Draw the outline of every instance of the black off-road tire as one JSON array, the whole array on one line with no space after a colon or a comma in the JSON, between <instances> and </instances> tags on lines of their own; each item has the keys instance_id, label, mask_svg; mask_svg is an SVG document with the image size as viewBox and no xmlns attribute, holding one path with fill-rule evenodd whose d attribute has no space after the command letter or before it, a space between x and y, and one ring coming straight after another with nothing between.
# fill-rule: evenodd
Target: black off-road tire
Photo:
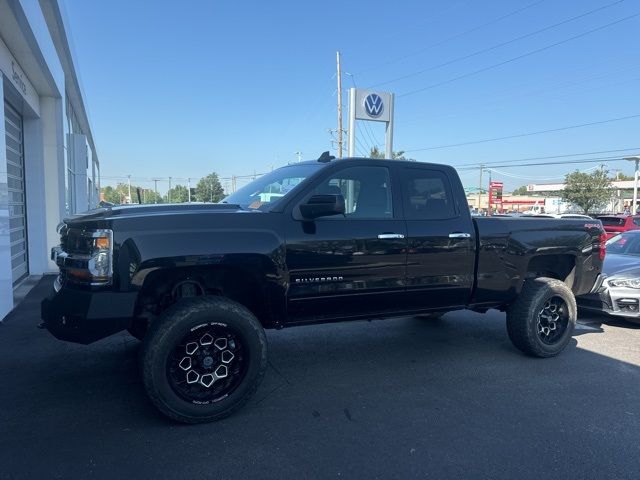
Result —
<instances>
[{"instance_id":1,"label":"black off-road tire","mask_svg":"<svg viewBox=\"0 0 640 480\"><path fill-rule=\"evenodd\" d=\"M145 389L152 402L163 414L177 421L188 423L201 423L214 421L227 417L243 406L255 392L265 373L267 366L267 340L262 326L252 313L242 305L222 297L199 297L183 300L172 306L151 324L144 338L141 353L141 369ZM174 349L178 348L185 336L209 325L232 330L243 347L243 357L247 363L238 385L232 391L222 398L206 402L185 399L178 394L170 379L168 363Z\"/></svg>"},{"instance_id":2,"label":"black off-road tire","mask_svg":"<svg viewBox=\"0 0 640 480\"><path fill-rule=\"evenodd\" d=\"M575 327L577 315L577 308L574 295L564 282L551 278L542 277L527 280L518 298L507 310L506 324L509 337L513 344L523 352L529 355L542 358L555 356L562 352L569 342L571 338ZM559 303L564 303L563 314L567 316L562 332L558 331L557 336L553 341L543 341L544 336L539 330L540 317L543 313L550 300Z\"/></svg>"}]
</instances>

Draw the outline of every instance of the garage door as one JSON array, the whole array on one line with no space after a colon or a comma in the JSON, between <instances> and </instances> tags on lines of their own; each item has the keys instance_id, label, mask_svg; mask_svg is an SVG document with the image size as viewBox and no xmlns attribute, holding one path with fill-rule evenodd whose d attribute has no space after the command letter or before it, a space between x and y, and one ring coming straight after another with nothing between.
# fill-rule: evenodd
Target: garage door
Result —
<instances>
[{"instance_id":1,"label":"garage door","mask_svg":"<svg viewBox=\"0 0 640 480\"><path fill-rule=\"evenodd\" d=\"M5 101L4 106L7 165L8 200L12 275L13 287L17 286L29 274L27 248L26 213L24 169L23 124L21 115Z\"/></svg>"}]
</instances>

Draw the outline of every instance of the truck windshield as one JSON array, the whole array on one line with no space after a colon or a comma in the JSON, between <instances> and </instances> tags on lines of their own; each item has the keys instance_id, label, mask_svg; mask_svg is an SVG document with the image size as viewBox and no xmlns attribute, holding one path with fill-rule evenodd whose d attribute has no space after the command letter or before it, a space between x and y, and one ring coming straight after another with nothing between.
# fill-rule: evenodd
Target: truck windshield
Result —
<instances>
[{"instance_id":1,"label":"truck windshield","mask_svg":"<svg viewBox=\"0 0 640 480\"><path fill-rule=\"evenodd\" d=\"M263 207L273 206L278 201L288 195L297 185L320 169L324 164L294 164L273 171L253 181L227 197L221 202L225 203L236 204L248 209L264 209Z\"/></svg>"}]
</instances>

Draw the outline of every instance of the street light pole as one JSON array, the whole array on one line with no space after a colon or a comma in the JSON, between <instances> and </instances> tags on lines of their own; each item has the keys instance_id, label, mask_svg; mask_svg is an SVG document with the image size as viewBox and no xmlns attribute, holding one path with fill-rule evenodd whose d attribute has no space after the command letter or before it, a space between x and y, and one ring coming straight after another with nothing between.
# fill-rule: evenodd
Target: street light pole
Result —
<instances>
[{"instance_id":1,"label":"street light pole","mask_svg":"<svg viewBox=\"0 0 640 480\"><path fill-rule=\"evenodd\" d=\"M640 156L631 156L623 158L628 161L633 161L635 164L634 179L633 200L631 212L632 216L636 214L638 195L638 180L639 168Z\"/></svg>"}]
</instances>

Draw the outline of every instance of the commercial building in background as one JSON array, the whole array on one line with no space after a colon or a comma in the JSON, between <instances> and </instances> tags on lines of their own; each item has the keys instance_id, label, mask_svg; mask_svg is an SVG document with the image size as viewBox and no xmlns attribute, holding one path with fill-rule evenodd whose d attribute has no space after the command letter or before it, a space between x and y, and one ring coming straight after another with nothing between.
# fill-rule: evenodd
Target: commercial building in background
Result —
<instances>
[{"instance_id":1,"label":"commercial building in background","mask_svg":"<svg viewBox=\"0 0 640 480\"><path fill-rule=\"evenodd\" d=\"M0 124L0 319L13 308L15 291L27 278L56 270L49 258L49 249L59 242L55 227L64 216L85 211L97 204L99 196L99 165L94 142L67 37L67 32L57 0L0 0L0 92L3 120Z\"/></svg>"}]
</instances>

